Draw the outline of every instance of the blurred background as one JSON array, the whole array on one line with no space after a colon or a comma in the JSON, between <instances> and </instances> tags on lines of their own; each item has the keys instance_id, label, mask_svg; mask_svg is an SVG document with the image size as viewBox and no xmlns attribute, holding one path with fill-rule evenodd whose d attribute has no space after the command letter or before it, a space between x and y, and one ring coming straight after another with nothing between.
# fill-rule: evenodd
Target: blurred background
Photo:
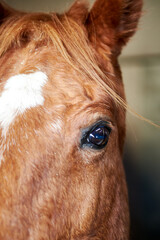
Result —
<instances>
[{"instance_id":1,"label":"blurred background","mask_svg":"<svg viewBox=\"0 0 160 240\"><path fill-rule=\"evenodd\" d=\"M160 240L160 130L128 114L127 119L127 137L124 155L124 162L129 192L130 209L131 217L131 240ZM120 60L125 86L128 103L139 113L145 117L151 119L156 123L160 124L160 0L144 0L143 16L140 22L138 31L124 50ZM70 6L73 0L16 0L4 0L10 5L15 8L22 10L35 11L57 11L62 12Z\"/></svg>"}]
</instances>

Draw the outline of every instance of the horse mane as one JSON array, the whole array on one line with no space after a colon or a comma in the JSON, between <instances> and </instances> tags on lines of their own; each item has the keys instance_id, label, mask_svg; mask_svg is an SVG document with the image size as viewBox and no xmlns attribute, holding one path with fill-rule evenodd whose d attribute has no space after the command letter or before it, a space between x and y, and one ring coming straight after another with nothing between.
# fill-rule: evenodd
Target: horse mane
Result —
<instances>
[{"instance_id":1,"label":"horse mane","mask_svg":"<svg viewBox=\"0 0 160 240\"><path fill-rule=\"evenodd\" d=\"M41 46L46 46L52 44L60 53L64 58L72 67L88 76L92 81L94 80L104 88L114 100L122 105L123 100L116 94L114 83L112 80L106 81L107 77L103 72L98 65L97 60L94 53L94 50L91 46L87 37L87 32L82 24L78 23L73 19L64 14L62 15L57 14L53 13L19 13L8 18L4 22L0 28L0 57L4 55L9 49L24 48L28 43L32 50L36 49Z\"/></svg>"},{"instance_id":2,"label":"horse mane","mask_svg":"<svg viewBox=\"0 0 160 240\"><path fill-rule=\"evenodd\" d=\"M115 81L113 81L114 76L108 77L102 70L99 66L95 53L94 49L91 45L89 41L85 27L81 24L65 14L60 15L55 13L29 13L17 12L16 15L12 15L4 20L4 21L0 27L0 57L2 57L5 53L11 49L22 48L29 44L32 50L36 49L41 46L49 46L52 44L60 53L69 64L74 68L79 71L86 76L87 75L91 81L95 81L99 85L108 93L117 106L127 110L132 114L148 122L153 125L157 125L151 121L142 117L142 116L135 112L118 93L117 86L115 86ZM110 55L110 52L104 54L108 60L110 58L107 55Z\"/></svg>"}]
</instances>

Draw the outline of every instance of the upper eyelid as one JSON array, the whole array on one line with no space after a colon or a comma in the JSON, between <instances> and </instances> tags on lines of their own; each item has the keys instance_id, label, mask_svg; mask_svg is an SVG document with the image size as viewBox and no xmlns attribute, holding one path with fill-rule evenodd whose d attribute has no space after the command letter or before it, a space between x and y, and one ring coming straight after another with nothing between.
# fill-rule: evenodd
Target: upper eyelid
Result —
<instances>
[{"instance_id":1,"label":"upper eyelid","mask_svg":"<svg viewBox=\"0 0 160 240\"><path fill-rule=\"evenodd\" d=\"M106 120L102 119L104 120L101 119L99 120L98 120L93 123L89 126L85 128L82 129L82 131L88 132L95 128L101 124L103 124L103 123L108 126L108 127L112 129L113 125L111 121Z\"/></svg>"},{"instance_id":2,"label":"upper eyelid","mask_svg":"<svg viewBox=\"0 0 160 240\"><path fill-rule=\"evenodd\" d=\"M112 130L113 125L107 120L99 120L97 121L88 127L81 129L82 135L82 139L86 137L88 134L90 132L100 125L104 123L107 127L108 125L108 129L109 127L111 132Z\"/></svg>"}]
</instances>

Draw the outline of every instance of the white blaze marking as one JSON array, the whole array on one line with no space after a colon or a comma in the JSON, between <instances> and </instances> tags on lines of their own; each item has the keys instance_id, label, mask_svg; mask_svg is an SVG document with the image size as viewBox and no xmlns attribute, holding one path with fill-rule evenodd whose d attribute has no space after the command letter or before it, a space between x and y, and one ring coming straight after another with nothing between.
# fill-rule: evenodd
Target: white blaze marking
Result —
<instances>
[{"instance_id":1,"label":"white blaze marking","mask_svg":"<svg viewBox=\"0 0 160 240\"><path fill-rule=\"evenodd\" d=\"M42 94L42 88L46 82L47 80L47 76L44 72L36 71L38 72L27 74L21 74L10 77L7 81L4 87L4 91L2 93L0 97L0 126L3 131L4 136L9 126L13 121L18 114L21 114L27 109L35 107L39 105L43 105L44 101L44 98Z\"/></svg>"}]
</instances>

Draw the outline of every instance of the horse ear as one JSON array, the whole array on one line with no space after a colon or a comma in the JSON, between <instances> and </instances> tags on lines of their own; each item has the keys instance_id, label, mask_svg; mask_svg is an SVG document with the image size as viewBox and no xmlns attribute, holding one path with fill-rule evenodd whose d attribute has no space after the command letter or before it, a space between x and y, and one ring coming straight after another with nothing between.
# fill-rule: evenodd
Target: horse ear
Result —
<instances>
[{"instance_id":1,"label":"horse ear","mask_svg":"<svg viewBox=\"0 0 160 240\"><path fill-rule=\"evenodd\" d=\"M76 21L80 23L84 24L87 18L88 14L89 5L85 0L81 0L81 1L78 0L74 2L66 14L68 16L72 18Z\"/></svg>"},{"instance_id":2,"label":"horse ear","mask_svg":"<svg viewBox=\"0 0 160 240\"><path fill-rule=\"evenodd\" d=\"M1 0L0 5L0 24L8 17L16 13L17 13L19 12L15 10L9 6L3 1Z\"/></svg>"},{"instance_id":3,"label":"horse ear","mask_svg":"<svg viewBox=\"0 0 160 240\"><path fill-rule=\"evenodd\" d=\"M87 19L86 24L90 38L92 41L103 44L109 45L113 52L120 53L122 47L127 43L131 36L135 33L141 13L142 9L142 0L96 0L96 1L91 10L89 14Z\"/></svg>"}]
</instances>

